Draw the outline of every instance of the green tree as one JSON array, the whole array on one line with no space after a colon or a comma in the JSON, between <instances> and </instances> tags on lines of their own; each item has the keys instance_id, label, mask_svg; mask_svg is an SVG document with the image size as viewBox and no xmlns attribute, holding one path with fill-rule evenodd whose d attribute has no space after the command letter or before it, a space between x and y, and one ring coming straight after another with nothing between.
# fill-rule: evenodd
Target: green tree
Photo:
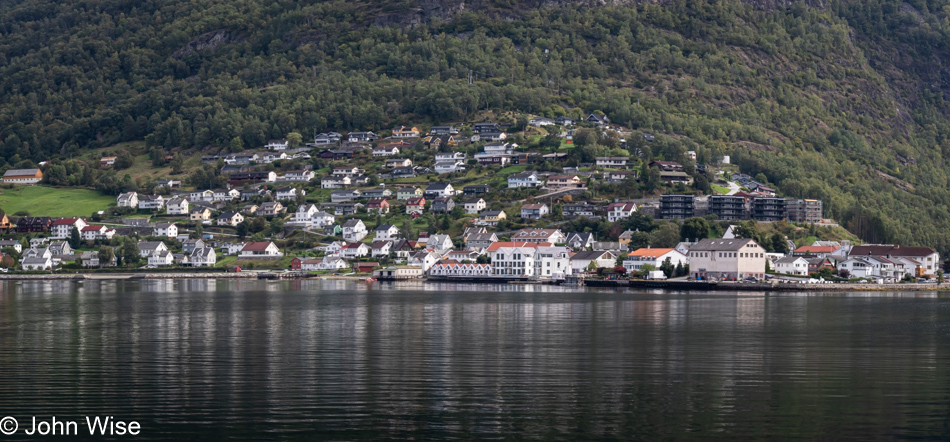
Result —
<instances>
[{"instance_id":1,"label":"green tree","mask_svg":"<svg viewBox=\"0 0 950 442\"><path fill-rule=\"evenodd\" d=\"M709 224L706 219L702 218L694 217L685 220L683 224L680 228L680 239L683 241L697 241L708 237L709 228Z\"/></svg>"},{"instance_id":2,"label":"green tree","mask_svg":"<svg viewBox=\"0 0 950 442\"><path fill-rule=\"evenodd\" d=\"M291 132L286 135L286 139L289 147L294 148L300 146L302 143L302 135L298 132Z\"/></svg>"},{"instance_id":3,"label":"green tree","mask_svg":"<svg viewBox=\"0 0 950 442\"><path fill-rule=\"evenodd\" d=\"M74 249L78 249L81 245L81 235L79 230L76 226L71 230L70 237L68 243Z\"/></svg>"},{"instance_id":4,"label":"green tree","mask_svg":"<svg viewBox=\"0 0 950 442\"><path fill-rule=\"evenodd\" d=\"M769 242L771 247L771 252L776 253L788 254L790 252L788 244L785 237L778 233L774 233L776 234L771 235Z\"/></svg>"},{"instance_id":5,"label":"green tree","mask_svg":"<svg viewBox=\"0 0 950 442\"><path fill-rule=\"evenodd\" d=\"M231 152L242 152L244 149L244 145L243 140L239 137L236 136L231 139L229 146Z\"/></svg>"},{"instance_id":6,"label":"green tree","mask_svg":"<svg viewBox=\"0 0 950 442\"><path fill-rule=\"evenodd\" d=\"M666 277L669 278L674 277L675 267L672 263L671 258L667 257L663 262L660 267Z\"/></svg>"},{"instance_id":7,"label":"green tree","mask_svg":"<svg viewBox=\"0 0 950 442\"><path fill-rule=\"evenodd\" d=\"M240 223L236 226L236 232L237 236L241 239L243 239L247 236L248 232L248 223L246 218L245 220Z\"/></svg>"},{"instance_id":8,"label":"green tree","mask_svg":"<svg viewBox=\"0 0 950 442\"><path fill-rule=\"evenodd\" d=\"M112 261L115 256L114 249L109 246L104 246L99 248L97 255L101 267L109 265Z\"/></svg>"},{"instance_id":9,"label":"green tree","mask_svg":"<svg viewBox=\"0 0 950 442\"><path fill-rule=\"evenodd\" d=\"M677 224L670 222L671 223L666 223L651 233L650 243L652 247L663 248L671 248L676 246L680 240L680 229Z\"/></svg>"}]
</instances>

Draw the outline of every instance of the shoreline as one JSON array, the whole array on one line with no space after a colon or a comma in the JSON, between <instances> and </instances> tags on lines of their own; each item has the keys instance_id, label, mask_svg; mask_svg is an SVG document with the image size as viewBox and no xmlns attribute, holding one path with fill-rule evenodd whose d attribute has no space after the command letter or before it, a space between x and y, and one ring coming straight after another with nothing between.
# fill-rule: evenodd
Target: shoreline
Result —
<instances>
[{"instance_id":1,"label":"shoreline","mask_svg":"<svg viewBox=\"0 0 950 442\"><path fill-rule=\"evenodd\" d=\"M584 285L559 284L574 287L683 291L764 291L787 292L850 292L873 291L908 291L925 292L950 291L950 284L922 283L871 284L867 283L822 283L808 284L786 283L722 283L712 284L705 282L691 281L607 280L587 280ZM156 273L86 273L64 274L0 274L0 281L95 281L185 279L283 280L326 280L366 282L368 276L319 275L307 276L261 271L263 272L192 272ZM544 285L553 285L552 281L511 281L505 280L487 281L483 278L470 280L456 279L432 279L421 278L408 280L386 280L378 282L389 284L396 283L445 283Z\"/></svg>"}]
</instances>

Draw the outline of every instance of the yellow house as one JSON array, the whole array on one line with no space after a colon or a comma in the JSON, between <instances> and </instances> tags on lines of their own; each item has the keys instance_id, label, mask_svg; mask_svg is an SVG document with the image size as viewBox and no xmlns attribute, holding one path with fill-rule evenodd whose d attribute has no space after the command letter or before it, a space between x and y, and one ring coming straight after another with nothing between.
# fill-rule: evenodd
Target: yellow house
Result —
<instances>
[{"instance_id":1,"label":"yellow house","mask_svg":"<svg viewBox=\"0 0 950 442\"><path fill-rule=\"evenodd\" d=\"M412 138L420 136L420 132L417 127L413 127L399 126L401 127L394 128L392 132L392 138Z\"/></svg>"},{"instance_id":2,"label":"yellow house","mask_svg":"<svg viewBox=\"0 0 950 442\"><path fill-rule=\"evenodd\" d=\"M555 189L562 188L578 188L583 187L583 183L578 176L566 175L551 175L546 182L546 187Z\"/></svg>"},{"instance_id":3,"label":"yellow house","mask_svg":"<svg viewBox=\"0 0 950 442\"><path fill-rule=\"evenodd\" d=\"M450 147L457 147L458 143L453 136L449 135L442 135L440 136L429 136L423 139L423 143L427 146L432 149L438 149L444 145Z\"/></svg>"},{"instance_id":4,"label":"yellow house","mask_svg":"<svg viewBox=\"0 0 950 442\"><path fill-rule=\"evenodd\" d=\"M209 208L203 207L197 207L199 208L192 209L190 213L190 217L189 217L191 221L207 221L211 219L211 212Z\"/></svg>"},{"instance_id":5,"label":"yellow house","mask_svg":"<svg viewBox=\"0 0 950 442\"><path fill-rule=\"evenodd\" d=\"M504 211L484 211L480 216L476 224L481 225L486 225L493 226L497 225L500 221L508 219Z\"/></svg>"}]
</instances>

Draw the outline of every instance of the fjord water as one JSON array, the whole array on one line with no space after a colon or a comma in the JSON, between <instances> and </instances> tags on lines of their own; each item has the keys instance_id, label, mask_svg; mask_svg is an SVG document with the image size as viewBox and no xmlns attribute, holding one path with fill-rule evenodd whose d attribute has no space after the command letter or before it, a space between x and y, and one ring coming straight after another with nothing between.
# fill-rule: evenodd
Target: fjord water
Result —
<instances>
[{"instance_id":1,"label":"fjord water","mask_svg":"<svg viewBox=\"0 0 950 442\"><path fill-rule=\"evenodd\" d=\"M803 439L862 440L950 437L949 299L936 294L890 293L831 294L675 293L588 290L556 287L432 284L388 285L325 281L161 281L9 282L0 284L0 416L16 416L22 429L30 417L79 420L86 416L106 415L143 425L137 440L199 439L324 439L548 437L562 439Z\"/></svg>"}]
</instances>

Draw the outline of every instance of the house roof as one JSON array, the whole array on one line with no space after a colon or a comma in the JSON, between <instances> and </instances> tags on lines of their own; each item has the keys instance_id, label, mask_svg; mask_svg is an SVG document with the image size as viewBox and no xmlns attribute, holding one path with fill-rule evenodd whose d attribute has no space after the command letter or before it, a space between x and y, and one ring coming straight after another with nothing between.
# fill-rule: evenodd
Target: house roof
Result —
<instances>
[{"instance_id":1,"label":"house roof","mask_svg":"<svg viewBox=\"0 0 950 442\"><path fill-rule=\"evenodd\" d=\"M431 190L435 191L440 190L444 190L451 186L451 184L449 183L434 183L429 185L426 189L427 190Z\"/></svg>"},{"instance_id":2,"label":"house roof","mask_svg":"<svg viewBox=\"0 0 950 442\"><path fill-rule=\"evenodd\" d=\"M388 241L382 240L380 241L374 241L371 246L371 248L375 250L382 249L383 247L390 246L392 245L392 241Z\"/></svg>"},{"instance_id":3,"label":"house roof","mask_svg":"<svg viewBox=\"0 0 950 442\"><path fill-rule=\"evenodd\" d=\"M629 253L628 252L628 257L653 258L657 258L666 254L672 251L677 251L672 248L641 248Z\"/></svg>"},{"instance_id":4,"label":"house roof","mask_svg":"<svg viewBox=\"0 0 950 442\"><path fill-rule=\"evenodd\" d=\"M751 239L702 239L690 248L691 251L738 251L747 244L754 241Z\"/></svg>"},{"instance_id":5,"label":"house roof","mask_svg":"<svg viewBox=\"0 0 950 442\"><path fill-rule=\"evenodd\" d=\"M804 260L807 262L809 260L806 260L802 257L798 256L785 256L775 261L776 263L789 264L793 263L799 260Z\"/></svg>"},{"instance_id":6,"label":"house roof","mask_svg":"<svg viewBox=\"0 0 950 442\"><path fill-rule=\"evenodd\" d=\"M349 243L343 247L341 248L344 249L358 249L366 246L365 243L359 242L351 242L353 243Z\"/></svg>"},{"instance_id":7,"label":"house roof","mask_svg":"<svg viewBox=\"0 0 950 442\"><path fill-rule=\"evenodd\" d=\"M522 206L522 210L526 209L531 210L538 210L547 206L544 204L527 204Z\"/></svg>"},{"instance_id":8,"label":"house roof","mask_svg":"<svg viewBox=\"0 0 950 442\"><path fill-rule=\"evenodd\" d=\"M794 250L794 253L812 254L825 253L832 253L840 248L840 246L803 246Z\"/></svg>"},{"instance_id":9,"label":"house roof","mask_svg":"<svg viewBox=\"0 0 950 442\"><path fill-rule=\"evenodd\" d=\"M561 233L559 229L523 229L516 232L512 235L512 239L519 238L538 238L551 237L557 233Z\"/></svg>"},{"instance_id":10,"label":"house roof","mask_svg":"<svg viewBox=\"0 0 950 442\"><path fill-rule=\"evenodd\" d=\"M265 242L252 242L246 243L242 249L242 251L264 251L274 242L267 241Z\"/></svg>"},{"instance_id":11,"label":"house roof","mask_svg":"<svg viewBox=\"0 0 950 442\"><path fill-rule=\"evenodd\" d=\"M14 169L8 170L4 173L3 177L24 176L35 176L39 171L39 169Z\"/></svg>"},{"instance_id":12,"label":"house roof","mask_svg":"<svg viewBox=\"0 0 950 442\"><path fill-rule=\"evenodd\" d=\"M608 254L612 257L610 258L613 259L613 254L608 251L582 251L574 254L570 259L579 261L584 260L591 260L600 259L603 255Z\"/></svg>"},{"instance_id":13,"label":"house roof","mask_svg":"<svg viewBox=\"0 0 950 442\"><path fill-rule=\"evenodd\" d=\"M357 219L350 219L345 222L342 227L346 228L349 227L351 228L356 226L362 223L362 221Z\"/></svg>"},{"instance_id":14,"label":"house roof","mask_svg":"<svg viewBox=\"0 0 950 442\"><path fill-rule=\"evenodd\" d=\"M377 231L387 231L396 226L389 224L380 224L374 229Z\"/></svg>"},{"instance_id":15,"label":"house roof","mask_svg":"<svg viewBox=\"0 0 950 442\"><path fill-rule=\"evenodd\" d=\"M160 241L143 241L136 244L140 250L154 250L160 246L164 246L164 243Z\"/></svg>"},{"instance_id":16,"label":"house roof","mask_svg":"<svg viewBox=\"0 0 950 442\"><path fill-rule=\"evenodd\" d=\"M489 253L497 250L500 248L504 248L519 247L526 248L549 247L554 245L546 242L539 243L517 242L508 241L506 242L496 242L492 244L486 249Z\"/></svg>"},{"instance_id":17,"label":"house roof","mask_svg":"<svg viewBox=\"0 0 950 442\"><path fill-rule=\"evenodd\" d=\"M80 218L62 218L57 220L52 223L53 226L62 225L72 225L76 223L79 219Z\"/></svg>"},{"instance_id":18,"label":"house roof","mask_svg":"<svg viewBox=\"0 0 950 442\"><path fill-rule=\"evenodd\" d=\"M101 230L105 227L101 225L91 225L84 227L82 230L83 232L88 231L99 231Z\"/></svg>"},{"instance_id":19,"label":"house roof","mask_svg":"<svg viewBox=\"0 0 950 442\"><path fill-rule=\"evenodd\" d=\"M887 255L911 257L924 257L936 253L935 250L928 247L920 247L893 245L864 245L862 246L854 246L850 251L849 256L861 256L868 255L887 256Z\"/></svg>"},{"instance_id":20,"label":"house roof","mask_svg":"<svg viewBox=\"0 0 950 442\"><path fill-rule=\"evenodd\" d=\"M567 242L573 242L576 238L583 242L587 242L593 240L593 233L589 232L574 232L576 233L571 233L567 235Z\"/></svg>"}]
</instances>

